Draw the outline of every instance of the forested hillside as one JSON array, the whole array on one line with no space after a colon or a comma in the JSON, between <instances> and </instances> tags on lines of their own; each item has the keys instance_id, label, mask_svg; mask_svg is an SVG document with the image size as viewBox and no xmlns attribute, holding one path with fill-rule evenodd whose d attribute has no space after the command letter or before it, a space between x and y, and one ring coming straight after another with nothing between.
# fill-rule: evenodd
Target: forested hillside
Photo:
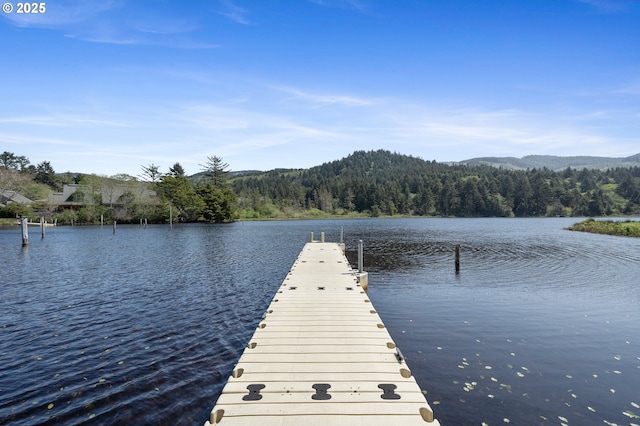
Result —
<instances>
[{"instance_id":1,"label":"forested hillside","mask_svg":"<svg viewBox=\"0 0 640 426\"><path fill-rule=\"evenodd\" d=\"M605 171L586 169L566 169L558 173L547 169L512 170L487 166L447 165L380 150L366 152L360 150L345 158L305 170L277 170L256 175L236 177L230 181L239 201L240 217L249 218L289 216L301 211L342 215L359 213L372 216L385 215L457 216L464 217L489 216L596 216L640 213L640 167L609 169Z\"/></svg>"},{"instance_id":2,"label":"forested hillside","mask_svg":"<svg viewBox=\"0 0 640 426\"><path fill-rule=\"evenodd\" d=\"M155 222L167 222L171 211L174 220L185 222L205 221L226 222L238 219L397 215L470 217L553 216L599 216L640 214L640 167L619 167L602 170L585 168L554 171L543 167L518 170L481 165L450 165L380 150L376 151L357 151L345 158L307 169L278 169L267 172L230 172L220 157L210 156L201 173L188 177L179 162L163 174L156 165L142 166L142 176L115 175L111 177L67 173L58 175L47 161L33 167L25 157L6 152L0 156L0 194L4 199L17 192L35 201L29 205L7 201L5 206L0 205L0 217L14 218L18 215L43 215L61 222L94 223L102 216L120 221L136 222L143 218ZM81 204L74 198L68 206L48 201L52 193L70 185L81 186ZM115 200L105 199L106 189L126 187L127 193ZM143 188L157 195L148 199L137 195Z\"/></svg>"}]
</instances>

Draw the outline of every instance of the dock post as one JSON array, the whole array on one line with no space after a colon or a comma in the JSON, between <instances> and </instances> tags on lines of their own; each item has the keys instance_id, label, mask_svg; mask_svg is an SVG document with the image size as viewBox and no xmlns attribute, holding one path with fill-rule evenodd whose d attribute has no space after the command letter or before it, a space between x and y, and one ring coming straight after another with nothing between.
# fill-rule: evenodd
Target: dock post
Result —
<instances>
[{"instance_id":1,"label":"dock post","mask_svg":"<svg viewBox=\"0 0 640 426\"><path fill-rule=\"evenodd\" d=\"M325 233L323 232L321 232L321 235L320 242L323 243L325 242Z\"/></svg>"},{"instance_id":2,"label":"dock post","mask_svg":"<svg viewBox=\"0 0 640 426\"><path fill-rule=\"evenodd\" d=\"M40 217L41 234L42 238L45 238L45 221L43 216Z\"/></svg>"},{"instance_id":3,"label":"dock post","mask_svg":"<svg viewBox=\"0 0 640 426\"><path fill-rule=\"evenodd\" d=\"M116 232L117 223L114 219L113 224L113 234L117 233Z\"/></svg>"},{"instance_id":4,"label":"dock post","mask_svg":"<svg viewBox=\"0 0 640 426\"><path fill-rule=\"evenodd\" d=\"M22 239L22 245L23 247L28 245L28 219L24 217L21 218Z\"/></svg>"},{"instance_id":5,"label":"dock post","mask_svg":"<svg viewBox=\"0 0 640 426\"><path fill-rule=\"evenodd\" d=\"M100 223L101 226L105 225L104 224L104 216L105 215L101 214Z\"/></svg>"},{"instance_id":6,"label":"dock post","mask_svg":"<svg viewBox=\"0 0 640 426\"><path fill-rule=\"evenodd\" d=\"M344 243L344 228L345 227L341 226L340 237L340 241L339 246L343 254L347 253L346 252L346 247Z\"/></svg>"},{"instance_id":7,"label":"dock post","mask_svg":"<svg viewBox=\"0 0 640 426\"><path fill-rule=\"evenodd\" d=\"M455 273L458 274L460 273L460 255L461 245L459 244L457 244L455 248Z\"/></svg>"},{"instance_id":8,"label":"dock post","mask_svg":"<svg viewBox=\"0 0 640 426\"><path fill-rule=\"evenodd\" d=\"M314 236L313 232L310 232L310 242L314 242Z\"/></svg>"},{"instance_id":9,"label":"dock post","mask_svg":"<svg viewBox=\"0 0 640 426\"><path fill-rule=\"evenodd\" d=\"M364 291L367 291L368 285L368 272L363 272L363 240L358 240L358 273L356 274L358 282Z\"/></svg>"}]
</instances>

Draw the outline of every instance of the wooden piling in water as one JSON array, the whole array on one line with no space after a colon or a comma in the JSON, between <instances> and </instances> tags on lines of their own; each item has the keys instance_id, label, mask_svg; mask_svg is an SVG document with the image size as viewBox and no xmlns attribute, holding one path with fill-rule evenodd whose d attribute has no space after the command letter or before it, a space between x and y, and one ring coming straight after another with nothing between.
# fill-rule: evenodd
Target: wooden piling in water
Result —
<instances>
[{"instance_id":1,"label":"wooden piling in water","mask_svg":"<svg viewBox=\"0 0 640 426\"><path fill-rule=\"evenodd\" d=\"M45 236L46 230L45 232L46 224L43 216L40 217L41 236L43 238L45 238Z\"/></svg>"},{"instance_id":2,"label":"wooden piling in water","mask_svg":"<svg viewBox=\"0 0 640 426\"><path fill-rule=\"evenodd\" d=\"M113 224L113 234L117 233L116 232L117 223L114 219Z\"/></svg>"},{"instance_id":3,"label":"wooden piling in water","mask_svg":"<svg viewBox=\"0 0 640 426\"><path fill-rule=\"evenodd\" d=\"M27 246L28 244L28 219L22 216L21 220L22 240L22 246Z\"/></svg>"},{"instance_id":4,"label":"wooden piling in water","mask_svg":"<svg viewBox=\"0 0 640 426\"><path fill-rule=\"evenodd\" d=\"M455 270L456 274L459 274L460 272L460 255L461 245L459 244L457 244L455 248Z\"/></svg>"}]
</instances>

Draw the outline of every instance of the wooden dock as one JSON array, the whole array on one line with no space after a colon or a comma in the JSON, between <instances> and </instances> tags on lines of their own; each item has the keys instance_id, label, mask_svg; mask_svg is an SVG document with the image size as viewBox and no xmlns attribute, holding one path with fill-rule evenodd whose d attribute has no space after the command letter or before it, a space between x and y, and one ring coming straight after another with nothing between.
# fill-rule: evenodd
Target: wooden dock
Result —
<instances>
[{"instance_id":1,"label":"wooden dock","mask_svg":"<svg viewBox=\"0 0 640 426\"><path fill-rule=\"evenodd\" d=\"M323 425L375 426L404 425L439 425L403 357L393 341L362 287L358 272L350 267L341 245L336 243L311 242L306 244L275 296L233 371L205 425L289 425L294 426Z\"/></svg>"}]
</instances>

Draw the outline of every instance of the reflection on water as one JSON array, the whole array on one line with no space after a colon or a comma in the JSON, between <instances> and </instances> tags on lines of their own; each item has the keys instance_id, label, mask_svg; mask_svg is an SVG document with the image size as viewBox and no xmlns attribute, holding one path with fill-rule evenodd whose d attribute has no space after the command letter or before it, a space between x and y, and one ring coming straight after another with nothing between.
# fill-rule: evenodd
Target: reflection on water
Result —
<instances>
[{"instance_id":1,"label":"reflection on water","mask_svg":"<svg viewBox=\"0 0 640 426\"><path fill-rule=\"evenodd\" d=\"M344 226L348 258L355 264L357 239L364 240L371 298L443 425L490 424L639 424L640 343L637 280L640 270L640 240L564 231L575 219L378 219L366 220L235 223L227 226L137 227L120 226L114 236L110 227L51 228L44 240L32 238L27 249L21 249L19 229L0 229L0 260L3 267L0 290L0 424L27 425L55 421L63 423L200 425L205 421L232 368L262 314L311 232L326 231L328 240L337 241ZM462 273L454 274L454 245L462 244Z\"/></svg>"}]
</instances>

